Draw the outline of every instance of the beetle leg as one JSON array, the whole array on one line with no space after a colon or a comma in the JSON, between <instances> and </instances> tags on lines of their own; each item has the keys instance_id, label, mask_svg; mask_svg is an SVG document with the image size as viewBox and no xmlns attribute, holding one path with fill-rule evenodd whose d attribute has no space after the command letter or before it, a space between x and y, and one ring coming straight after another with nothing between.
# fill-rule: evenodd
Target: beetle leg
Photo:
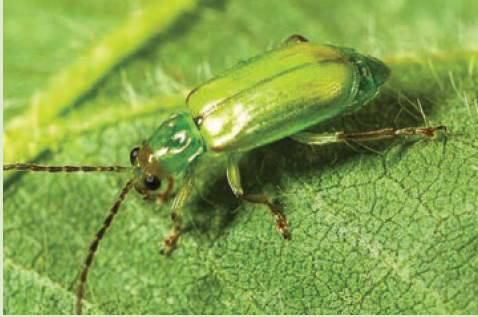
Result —
<instances>
[{"instance_id":1,"label":"beetle leg","mask_svg":"<svg viewBox=\"0 0 478 317\"><path fill-rule=\"evenodd\" d=\"M394 138L398 136L414 136L418 135L430 138L436 137L436 131L442 131L446 135L446 126L429 126L425 127L410 127L398 129L390 128L386 128L380 130L349 134L341 132L319 134L303 131L289 137L299 142L311 145L321 145L329 143L339 142L351 140L362 141L369 141L381 139L387 139Z\"/></svg>"},{"instance_id":2,"label":"beetle leg","mask_svg":"<svg viewBox=\"0 0 478 317\"><path fill-rule=\"evenodd\" d=\"M163 203L167 201L172 190L174 186L174 179L170 176L168 176L167 179L168 185L165 191L162 193L156 196L156 197L155 201L158 203Z\"/></svg>"},{"instance_id":3,"label":"beetle leg","mask_svg":"<svg viewBox=\"0 0 478 317\"><path fill-rule=\"evenodd\" d=\"M171 212L170 217L173 222L174 226L169 236L164 239L162 248L160 250L160 254L164 255L172 249L176 247L179 237L183 228L182 223L181 214L181 210L189 197L192 191L194 182L194 164L191 164L185 173L184 178L184 182L183 186L179 191L176 196L172 204Z\"/></svg>"},{"instance_id":4,"label":"beetle leg","mask_svg":"<svg viewBox=\"0 0 478 317\"><path fill-rule=\"evenodd\" d=\"M277 229L282 235L286 239L290 239L291 236L288 230L288 225L286 219L284 215L277 206L270 201L266 195L253 195L245 194L241 185L240 173L238 164L235 158L231 154L228 158L227 169L227 175L228 181L235 195L239 198L248 202L253 203L266 205L274 215L276 220L277 225Z\"/></svg>"},{"instance_id":5,"label":"beetle leg","mask_svg":"<svg viewBox=\"0 0 478 317\"><path fill-rule=\"evenodd\" d=\"M342 132L330 133L325 133L319 134L310 132L302 131L290 136L293 140L303 143L311 145L321 145L329 143L340 142L342 141L339 136L343 133Z\"/></svg>"}]
</instances>

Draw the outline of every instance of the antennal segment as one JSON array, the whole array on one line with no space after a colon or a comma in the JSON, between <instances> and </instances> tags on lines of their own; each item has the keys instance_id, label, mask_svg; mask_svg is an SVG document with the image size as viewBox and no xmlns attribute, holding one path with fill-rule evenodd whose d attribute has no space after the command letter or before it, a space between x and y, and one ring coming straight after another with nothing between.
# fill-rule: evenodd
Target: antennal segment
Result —
<instances>
[{"instance_id":1,"label":"antennal segment","mask_svg":"<svg viewBox=\"0 0 478 317\"><path fill-rule=\"evenodd\" d=\"M130 167L116 166L44 166L38 165L34 163L17 163L13 164L3 164L3 171L22 171L41 172L58 173L65 172L63 173L82 172L122 172L126 171L130 169Z\"/></svg>"},{"instance_id":2,"label":"antennal segment","mask_svg":"<svg viewBox=\"0 0 478 317\"><path fill-rule=\"evenodd\" d=\"M82 312L82 300L85 288L88 273L94 259L95 253L97 250L98 246L104 235L107 229L112 222L123 202L127 194L133 186L133 179L130 179L126 184L118 198L116 202L111 209L107 217L104 221L102 226L97 232L94 239L91 243L89 249L89 253L86 259L78 282L77 295L76 313L81 316Z\"/></svg>"}]
</instances>

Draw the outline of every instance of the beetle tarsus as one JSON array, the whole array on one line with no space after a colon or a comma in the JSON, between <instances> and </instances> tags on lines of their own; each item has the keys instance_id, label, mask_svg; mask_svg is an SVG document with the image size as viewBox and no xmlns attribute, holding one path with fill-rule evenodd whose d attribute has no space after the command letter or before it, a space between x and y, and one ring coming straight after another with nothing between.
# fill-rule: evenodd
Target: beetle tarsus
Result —
<instances>
[{"instance_id":1,"label":"beetle tarsus","mask_svg":"<svg viewBox=\"0 0 478 317\"><path fill-rule=\"evenodd\" d=\"M163 240L163 245L159 252L161 256L162 255L166 255L170 253L176 246L179 238L180 232L175 229L174 232Z\"/></svg>"},{"instance_id":2,"label":"beetle tarsus","mask_svg":"<svg viewBox=\"0 0 478 317\"><path fill-rule=\"evenodd\" d=\"M285 216L282 212L279 207L274 204L264 195L250 195L242 194L238 196L238 197L248 202L252 203L256 203L266 205L274 215L276 220L276 227L285 240L291 240L291 235L288 229L288 224Z\"/></svg>"},{"instance_id":3,"label":"beetle tarsus","mask_svg":"<svg viewBox=\"0 0 478 317\"><path fill-rule=\"evenodd\" d=\"M293 238L288 230L288 224L284 216L282 215L276 215L277 230L278 230L285 240L290 240Z\"/></svg>"}]
</instances>

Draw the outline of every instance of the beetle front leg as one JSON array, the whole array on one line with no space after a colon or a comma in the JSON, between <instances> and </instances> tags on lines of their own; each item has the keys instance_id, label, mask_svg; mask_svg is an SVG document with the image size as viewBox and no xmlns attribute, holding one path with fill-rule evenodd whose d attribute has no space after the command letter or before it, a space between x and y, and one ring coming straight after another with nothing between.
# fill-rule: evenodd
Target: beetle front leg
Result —
<instances>
[{"instance_id":1,"label":"beetle front leg","mask_svg":"<svg viewBox=\"0 0 478 317\"><path fill-rule=\"evenodd\" d=\"M172 205L170 217L173 222L174 226L169 236L164 239L162 248L160 250L160 254L163 255L170 252L174 248L176 247L178 240L183 228L182 222L181 211L185 204L185 203L190 196L193 188L194 178L194 164L192 164L185 173L184 178L184 186L180 189L173 202Z\"/></svg>"},{"instance_id":2,"label":"beetle front leg","mask_svg":"<svg viewBox=\"0 0 478 317\"><path fill-rule=\"evenodd\" d=\"M290 239L291 236L288 230L288 225L286 219L284 215L278 207L270 201L266 195L253 195L245 194L241 185L240 173L238 164L235 158L231 154L228 158L227 169L227 176L229 184L235 195L239 198L248 202L253 203L266 205L274 215L276 220L277 225L277 229L282 235L286 239Z\"/></svg>"},{"instance_id":3,"label":"beetle front leg","mask_svg":"<svg viewBox=\"0 0 478 317\"><path fill-rule=\"evenodd\" d=\"M143 187L139 186L135 186L136 190L142 195L144 195L143 199L149 202L164 203L169 199L169 196L174 186L174 179L170 176L168 176L167 179L168 184L166 189L160 194L154 195L152 195L150 191L145 190Z\"/></svg>"},{"instance_id":4,"label":"beetle front leg","mask_svg":"<svg viewBox=\"0 0 478 317\"><path fill-rule=\"evenodd\" d=\"M445 135L446 131L446 126L429 126L425 127L410 127L398 129L392 128L387 128L379 130L348 134L343 132L319 134L303 131L289 137L299 142L311 145L321 145L329 143L339 142L351 140L360 141L369 141L383 139L390 139L399 136L421 136L429 138L433 138L436 137L436 131L442 131Z\"/></svg>"},{"instance_id":5,"label":"beetle front leg","mask_svg":"<svg viewBox=\"0 0 478 317\"><path fill-rule=\"evenodd\" d=\"M167 179L168 185L165 191L164 192L156 196L155 201L157 203L165 203L168 199L171 192L174 186L174 179L170 176L169 175Z\"/></svg>"}]
</instances>

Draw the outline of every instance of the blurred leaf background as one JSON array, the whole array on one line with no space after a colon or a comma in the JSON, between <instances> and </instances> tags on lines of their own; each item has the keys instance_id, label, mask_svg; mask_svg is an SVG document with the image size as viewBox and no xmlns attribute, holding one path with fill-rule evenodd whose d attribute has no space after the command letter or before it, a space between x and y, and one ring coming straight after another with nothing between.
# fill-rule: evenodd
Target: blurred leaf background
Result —
<instances>
[{"instance_id":1,"label":"blurred leaf background","mask_svg":"<svg viewBox=\"0 0 478 317\"><path fill-rule=\"evenodd\" d=\"M294 240L284 242L275 231L272 218L263 207L238 202L228 188L222 160L211 162L198 171L198 187L185 215L189 225L176 251L169 257L158 256L158 247L171 228L168 205L152 205L131 193L101 245L87 283L85 313L136 314L478 314L478 238L478 106L476 86L478 79L478 5L476 1L347 0L253 1L114 1L8 0L4 2L4 121L3 148L4 162L33 162L52 165L129 165L129 152L173 112L185 111L184 98L190 90L223 69L281 43L291 34L302 34L311 40L352 47L390 63L394 75L377 100L354 114L317 127L316 131L364 131L391 126L447 125L449 133L445 150L443 140L400 139L373 143L312 147L286 140L249 152L241 162L245 190L254 193L265 192L282 206L290 222ZM68 175L4 173L3 282L4 314L68 314L74 311L76 281L90 242L129 175Z\"/></svg>"}]
</instances>

